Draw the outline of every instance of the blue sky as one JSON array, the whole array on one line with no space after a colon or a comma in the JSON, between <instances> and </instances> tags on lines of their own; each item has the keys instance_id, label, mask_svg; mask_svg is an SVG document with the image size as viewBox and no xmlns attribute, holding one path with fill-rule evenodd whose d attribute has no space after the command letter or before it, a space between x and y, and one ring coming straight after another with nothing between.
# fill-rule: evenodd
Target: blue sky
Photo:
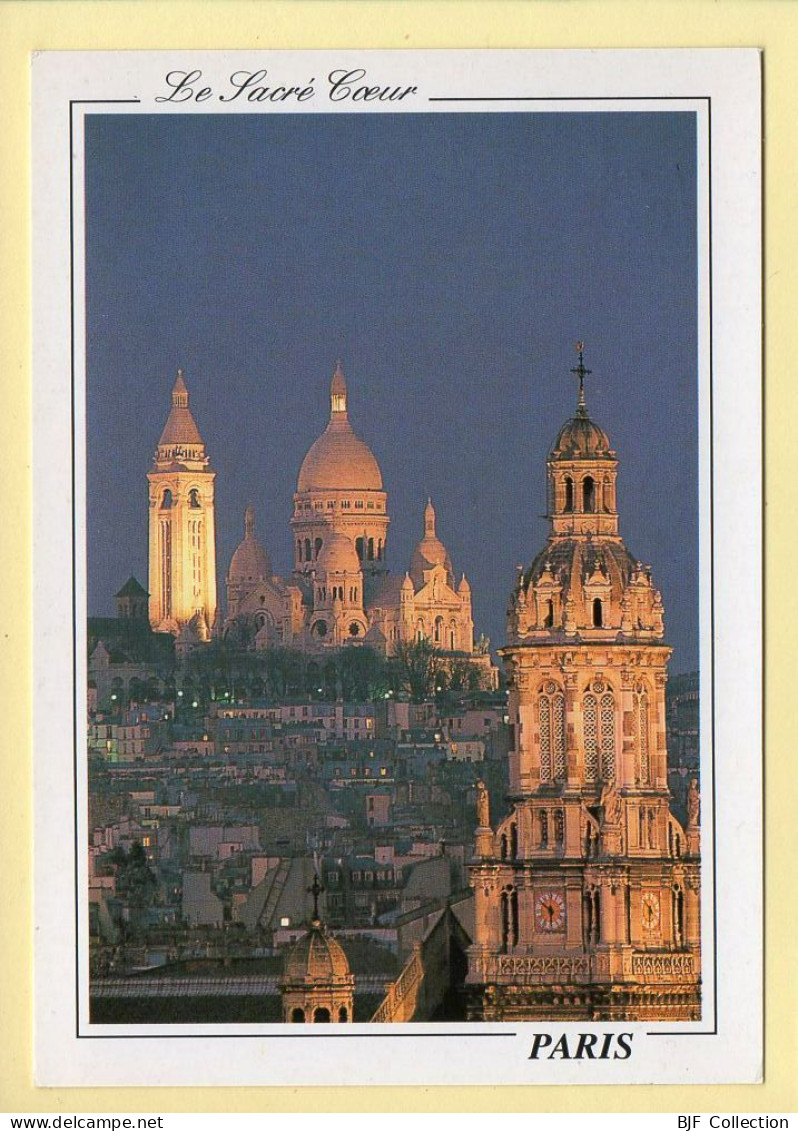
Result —
<instances>
[{"instance_id":1,"label":"blue sky","mask_svg":"<svg viewBox=\"0 0 798 1131\"><path fill-rule=\"evenodd\" d=\"M290 569L290 500L303 454L327 422L329 377L339 355L347 376L353 425L378 458L390 500L389 566L403 572L420 533L427 494L437 505L439 534L473 586L476 627L500 646L516 563L528 563L545 541L545 457L557 432L576 404L573 342L585 339L589 412L608 432L620 459L619 502L623 538L662 589L674 672L697 668L696 135L691 113L250 114L246 115L91 115L86 124L88 517L89 612L112 613L114 593L132 571L147 586L146 473L167 412L176 367L185 371L195 415L216 471L219 590L249 502L256 507L258 532L279 572Z\"/></svg>"}]
</instances>

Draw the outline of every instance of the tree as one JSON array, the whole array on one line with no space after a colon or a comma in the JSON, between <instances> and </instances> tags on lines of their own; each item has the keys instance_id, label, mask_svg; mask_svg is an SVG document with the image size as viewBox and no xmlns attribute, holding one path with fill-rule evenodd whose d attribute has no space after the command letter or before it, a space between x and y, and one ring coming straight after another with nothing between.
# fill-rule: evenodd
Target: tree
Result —
<instances>
[{"instance_id":1,"label":"tree","mask_svg":"<svg viewBox=\"0 0 798 1131\"><path fill-rule=\"evenodd\" d=\"M446 662L442 653L427 640L423 640L399 644L392 664L394 690L406 692L414 702L421 702L434 697L437 688L446 682Z\"/></svg>"}]
</instances>

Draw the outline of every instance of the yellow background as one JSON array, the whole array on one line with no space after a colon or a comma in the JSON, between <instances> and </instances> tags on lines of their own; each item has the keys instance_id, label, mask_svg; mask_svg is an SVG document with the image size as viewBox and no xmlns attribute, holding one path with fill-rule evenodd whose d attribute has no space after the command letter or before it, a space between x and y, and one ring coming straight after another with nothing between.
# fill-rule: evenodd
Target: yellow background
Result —
<instances>
[{"instance_id":1,"label":"yellow background","mask_svg":"<svg viewBox=\"0 0 798 1131\"><path fill-rule=\"evenodd\" d=\"M798 1104L798 924L795 874L798 863L798 805L794 668L796 478L795 463L796 305L798 301L798 136L798 5L784 0L675 0L573 0L470 3L463 0L314 0L111 2L9 1L0 5L0 377L2 392L0 583L2 598L2 799L0 811L0 1110L8 1112L373 1111L543 1111L794 1112ZM29 139L30 53L36 49L217 48L629 47L758 46L764 50L765 178L767 604L766 896L767 902L766 1082L762 1086L433 1088L35 1089L32 1084L32 913L30 541L30 312ZM759 1019L739 1017L740 1027Z\"/></svg>"}]
</instances>

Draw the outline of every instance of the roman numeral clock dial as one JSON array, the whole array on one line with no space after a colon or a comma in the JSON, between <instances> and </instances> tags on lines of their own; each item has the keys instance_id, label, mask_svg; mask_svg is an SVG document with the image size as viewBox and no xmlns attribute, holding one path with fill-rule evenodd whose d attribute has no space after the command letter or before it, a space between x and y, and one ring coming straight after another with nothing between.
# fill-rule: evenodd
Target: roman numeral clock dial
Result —
<instances>
[{"instance_id":1,"label":"roman numeral clock dial","mask_svg":"<svg viewBox=\"0 0 798 1131\"><path fill-rule=\"evenodd\" d=\"M542 891L537 894L535 900L535 921L538 929L546 932L559 931L564 928L565 920L565 904L563 895L556 891Z\"/></svg>"}]
</instances>

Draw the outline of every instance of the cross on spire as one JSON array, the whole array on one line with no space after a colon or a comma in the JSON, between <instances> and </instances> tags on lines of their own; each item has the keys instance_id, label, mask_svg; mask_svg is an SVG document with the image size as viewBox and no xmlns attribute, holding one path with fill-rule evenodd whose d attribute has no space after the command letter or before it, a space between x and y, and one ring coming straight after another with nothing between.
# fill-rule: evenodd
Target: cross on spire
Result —
<instances>
[{"instance_id":1,"label":"cross on spire","mask_svg":"<svg viewBox=\"0 0 798 1131\"><path fill-rule=\"evenodd\" d=\"M586 410L584 390L584 378L593 371L585 367L583 355L584 351L584 342L580 340L575 343L575 347L578 354L578 365L569 371L579 377L579 389L578 406L577 410L580 415L587 415Z\"/></svg>"},{"instance_id":2,"label":"cross on spire","mask_svg":"<svg viewBox=\"0 0 798 1131\"><path fill-rule=\"evenodd\" d=\"M314 904L313 913L313 920L318 921L320 917L319 914L319 896L325 891L321 884L320 885L318 874L315 874L312 885L306 889L308 893L313 895Z\"/></svg>"}]
</instances>

